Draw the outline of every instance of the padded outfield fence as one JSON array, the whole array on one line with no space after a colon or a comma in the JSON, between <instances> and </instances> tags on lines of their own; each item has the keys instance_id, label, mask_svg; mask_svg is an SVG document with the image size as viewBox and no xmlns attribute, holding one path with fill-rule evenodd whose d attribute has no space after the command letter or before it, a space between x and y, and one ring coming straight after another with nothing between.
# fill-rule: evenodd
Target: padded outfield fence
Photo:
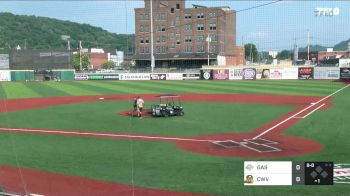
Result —
<instances>
[{"instance_id":1,"label":"padded outfield fence","mask_svg":"<svg viewBox=\"0 0 350 196\"><path fill-rule=\"evenodd\" d=\"M102 72L96 73L75 73L75 80L201 80L199 79L206 80L314 80L350 80L350 68L328 67L299 67L267 68L269 67L251 68L247 67L241 68L222 68L218 67L213 69L204 69L196 71L177 73L170 72L166 73L162 72L146 73L126 73L110 72L106 73Z\"/></svg>"},{"instance_id":2,"label":"padded outfield fence","mask_svg":"<svg viewBox=\"0 0 350 196\"><path fill-rule=\"evenodd\" d=\"M281 80L350 80L350 68L346 67L341 68L337 67L242 67L232 68L217 67L210 69L200 69L179 70L175 71L170 69L166 70L165 69L157 70L153 73L149 72L139 72L127 70L111 70L93 71L77 72L74 70L49 70L45 71L23 70L0 70L0 81L34 81L55 80L59 81L70 80L202 80Z\"/></svg>"}]
</instances>

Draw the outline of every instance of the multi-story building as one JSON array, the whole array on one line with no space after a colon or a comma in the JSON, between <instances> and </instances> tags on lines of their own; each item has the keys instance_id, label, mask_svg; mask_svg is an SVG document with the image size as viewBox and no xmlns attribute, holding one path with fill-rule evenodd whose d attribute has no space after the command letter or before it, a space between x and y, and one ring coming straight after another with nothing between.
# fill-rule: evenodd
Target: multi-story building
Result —
<instances>
[{"instance_id":1,"label":"multi-story building","mask_svg":"<svg viewBox=\"0 0 350 196\"><path fill-rule=\"evenodd\" d=\"M156 67L200 67L207 64L208 54L209 53L210 64L217 64L218 56L224 56L227 60L228 64L237 64L243 62L243 56L240 48L236 48L236 13L228 7L208 7L195 5L191 8L185 8L185 0L153 0L153 12L154 54L156 61ZM150 0L144 0L145 8L135 8L135 52L134 59L137 66L150 66L151 52L151 19ZM206 40L210 37L210 43Z\"/></svg>"}]
</instances>

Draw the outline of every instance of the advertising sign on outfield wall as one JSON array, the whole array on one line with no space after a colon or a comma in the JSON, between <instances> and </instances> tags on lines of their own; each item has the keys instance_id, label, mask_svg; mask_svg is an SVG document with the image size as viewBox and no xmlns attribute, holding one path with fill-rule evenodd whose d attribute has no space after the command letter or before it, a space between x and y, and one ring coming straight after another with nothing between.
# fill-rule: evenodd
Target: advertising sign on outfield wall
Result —
<instances>
[{"instance_id":1,"label":"advertising sign on outfield wall","mask_svg":"<svg viewBox=\"0 0 350 196\"><path fill-rule=\"evenodd\" d=\"M210 69L206 70L201 70L201 79L208 80L212 80L213 78L213 70L208 70Z\"/></svg>"},{"instance_id":2,"label":"advertising sign on outfield wall","mask_svg":"<svg viewBox=\"0 0 350 196\"><path fill-rule=\"evenodd\" d=\"M314 73L313 75L314 69L312 68L299 68L298 73L298 79L302 80L313 79L313 77Z\"/></svg>"},{"instance_id":3,"label":"advertising sign on outfield wall","mask_svg":"<svg viewBox=\"0 0 350 196\"><path fill-rule=\"evenodd\" d=\"M314 79L332 79L336 80L340 78L340 69L337 67L315 67L314 70Z\"/></svg>"},{"instance_id":4,"label":"advertising sign on outfield wall","mask_svg":"<svg viewBox=\"0 0 350 196\"><path fill-rule=\"evenodd\" d=\"M222 69L218 70L213 70L213 79L216 80L228 80L229 78L229 70L227 69Z\"/></svg>"},{"instance_id":5,"label":"advertising sign on outfield wall","mask_svg":"<svg viewBox=\"0 0 350 196\"><path fill-rule=\"evenodd\" d=\"M75 80L88 80L88 75L86 74L75 74Z\"/></svg>"},{"instance_id":6,"label":"advertising sign on outfield wall","mask_svg":"<svg viewBox=\"0 0 350 196\"><path fill-rule=\"evenodd\" d=\"M150 80L150 74L148 73L149 74L139 73L127 73L123 74L120 74L120 75L119 79L122 80Z\"/></svg>"},{"instance_id":7,"label":"advertising sign on outfield wall","mask_svg":"<svg viewBox=\"0 0 350 196\"><path fill-rule=\"evenodd\" d=\"M0 81L11 81L11 76L10 71L6 70L0 70Z\"/></svg>"},{"instance_id":8,"label":"advertising sign on outfield wall","mask_svg":"<svg viewBox=\"0 0 350 196\"><path fill-rule=\"evenodd\" d=\"M201 76L199 75L201 74L193 73L185 73L187 74L183 74L183 80L199 80Z\"/></svg>"},{"instance_id":9,"label":"advertising sign on outfield wall","mask_svg":"<svg viewBox=\"0 0 350 196\"><path fill-rule=\"evenodd\" d=\"M229 75L229 79L232 80L242 80L243 78L243 69L230 69L229 72L230 70Z\"/></svg>"},{"instance_id":10,"label":"advertising sign on outfield wall","mask_svg":"<svg viewBox=\"0 0 350 196\"><path fill-rule=\"evenodd\" d=\"M119 74L112 74L114 75L110 74L112 75L103 75L103 80L119 80Z\"/></svg>"},{"instance_id":11,"label":"advertising sign on outfield wall","mask_svg":"<svg viewBox=\"0 0 350 196\"><path fill-rule=\"evenodd\" d=\"M183 74L181 73L167 73L166 76L166 80L183 80Z\"/></svg>"},{"instance_id":12,"label":"advertising sign on outfield wall","mask_svg":"<svg viewBox=\"0 0 350 196\"><path fill-rule=\"evenodd\" d=\"M151 74L150 77L151 80L166 80L166 74Z\"/></svg>"},{"instance_id":13,"label":"advertising sign on outfield wall","mask_svg":"<svg viewBox=\"0 0 350 196\"><path fill-rule=\"evenodd\" d=\"M350 78L350 68L340 68L340 79L349 80Z\"/></svg>"},{"instance_id":14,"label":"advertising sign on outfield wall","mask_svg":"<svg viewBox=\"0 0 350 196\"><path fill-rule=\"evenodd\" d=\"M270 71L270 79L276 79L278 80L282 79L283 75L283 69L281 68L271 68Z\"/></svg>"},{"instance_id":15,"label":"advertising sign on outfield wall","mask_svg":"<svg viewBox=\"0 0 350 196\"><path fill-rule=\"evenodd\" d=\"M256 79L269 79L270 77L270 70L268 69L256 69Z\"/></svg>"},{"instance_id":16,"label":"advertising sign on outfield wall","mask_svg":"<svg viewBox=\"0 0 350 196\"><path fill-rule=\"evenodd\" d=\"M243 80L255 80L256 78L256 69L254 68L246 68L244 69L243 70Z\"/></svg>"},{"instance_id":17,"label":"advertising sign on outfield wall","mask_svg":"<svg viewBox=\"0 0 350 196\"><path fill-rule=\"evenodd\" d=\"M298 68L296 67L294 68L283 68L282 80L283 79L287 79L289 80L296 79L294 80L298 79Z\"/></svg>"}]
</instances>

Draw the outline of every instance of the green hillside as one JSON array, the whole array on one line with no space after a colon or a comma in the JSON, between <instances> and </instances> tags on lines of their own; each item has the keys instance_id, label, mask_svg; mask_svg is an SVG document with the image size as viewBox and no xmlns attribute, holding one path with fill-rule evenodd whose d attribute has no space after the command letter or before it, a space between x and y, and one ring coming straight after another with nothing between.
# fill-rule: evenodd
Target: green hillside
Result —
<instances>
[{"instance_id":1,"label":"green hillside","mask_svg":"<svg viewBox=\"0 0 350 196\"><path fill-rule=\"evenodd\" d=\"M0 50L5 50L12 49L19 45L23 48L26 44L26 49L37 49L60 48L65 48L67 44L65 41L61 40L61 35L69 35L71 38L71 48L78 48L79 44L79 40L83 40L83 48L98 47L109 49L116 49L126 51L128 45L129 51L134 51L134 35L119 34L111 33L101 28L92 26L87 24L82 24L43 17L32 16L16 15L9 13L0 13Z\"/></svg>"}]
</instances>

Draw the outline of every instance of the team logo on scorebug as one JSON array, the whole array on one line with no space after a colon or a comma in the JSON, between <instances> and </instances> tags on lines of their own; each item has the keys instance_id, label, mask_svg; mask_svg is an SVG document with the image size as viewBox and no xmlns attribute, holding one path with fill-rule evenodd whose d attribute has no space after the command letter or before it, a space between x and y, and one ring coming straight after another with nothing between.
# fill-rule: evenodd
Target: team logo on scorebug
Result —
<instances>
[{"instance_id":1,"label":"team logo on scorebug","mask_svg":"<svg viewBox=\"0 0 350 196\"><path fill-rule=\"evenodd\" d=\"M350 163L344 163L340 164L334 164L334 183L341 184L350 184Z\"/></svg>"}]
</instances>

